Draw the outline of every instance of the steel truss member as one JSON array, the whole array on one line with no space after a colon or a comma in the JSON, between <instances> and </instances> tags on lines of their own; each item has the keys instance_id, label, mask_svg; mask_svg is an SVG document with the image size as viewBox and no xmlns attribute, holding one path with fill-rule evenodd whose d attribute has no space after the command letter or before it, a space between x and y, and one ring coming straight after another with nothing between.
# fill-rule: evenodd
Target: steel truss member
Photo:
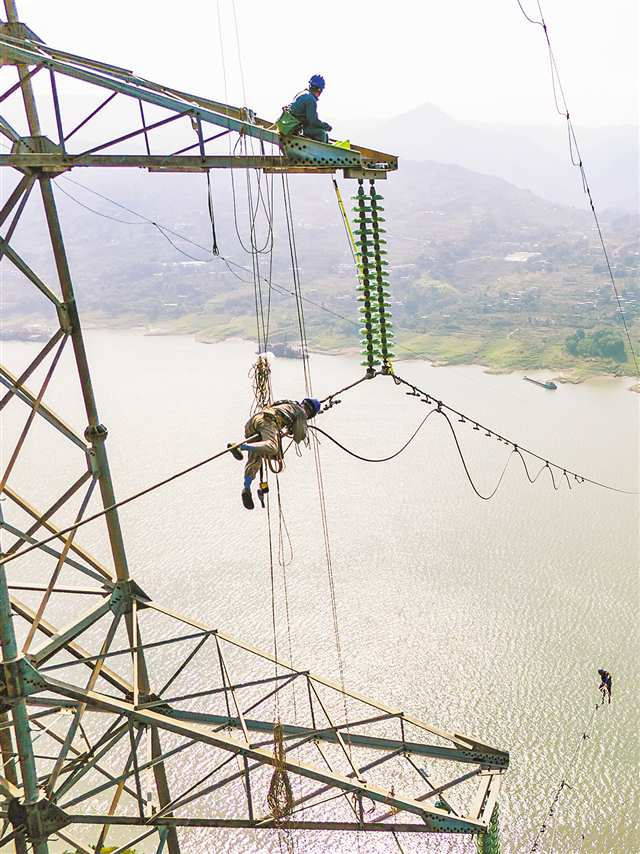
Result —
<instances>
[{"instance_id":1,"label":"steel truss member","mask_svg":"<svg viewBox=\"0 0 640 854\"><path fill-rule=\"evenodd\" d=\"M299 137L282 145L275 129L245 108L232 107L140 79L126 70L48 48L18 17L14 0L5 0L7 23L0 27L1 103L15 112L22 98L26 132L1 114L0 132L12 149L0 161L17 178L0 211L0 251L3 262L55 320L55 330L27 365L0 367L1 407L19 420L14 443L0 474L0 525L4 558L50 534L58 538L0 567L0 636L3 661L0 688L1 811L0 848L12 842L18 854L46 854L53 838L80 852L98 851L108 842L131 848L148 839L154 851L180 854L180 827L479 834L488 831L509 754L456 732L447 732L358 694L157 603L137 583L128 563L117 508L103 514L110 557L101 561L80 544L81 533L60 531L116 501L106 449L107 429L100 421L52 183L59 174L78 166L111 166L183 171L249 166L269 171L314 172L342 170L348 177L377 178L398 166L394 157L354 146L347 150ZM43 278L18 248L13 235L29 202L40 197L54 274ZM74 426L52 407L50 389L64 359L73 366L83 403L85 423ZM38 495L24 494L19 485L20 465L41 427L55 435L60 454L39 462ZM116 97L128 101L137 112L139 128L95 143L95 124ZM250 136L274 147L275 154L248 157L217 156L206 147L226 133ZM95 91L95 106L80 122L67 122L64 82L70 78ZM291 797L284 815L275 816L265 805L275 772L289 776ZM176 151L163 151L160 130L170 123L185 131L184 144ZM295 724L283 723L274 741L273 706L276 701L283 721L297 712ZM144 140L146 154L126 153L130 141ZM48 110L39 110L41 86L46 84ZM64 626L51 615L68 615Z\"/></svg>"}]
</instances>

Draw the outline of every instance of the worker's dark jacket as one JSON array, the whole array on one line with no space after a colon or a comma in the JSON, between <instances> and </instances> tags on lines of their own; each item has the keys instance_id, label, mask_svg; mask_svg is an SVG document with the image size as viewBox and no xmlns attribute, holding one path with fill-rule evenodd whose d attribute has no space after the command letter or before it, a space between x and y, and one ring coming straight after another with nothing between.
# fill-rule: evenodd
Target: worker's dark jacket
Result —
<instances>
[{"instance_id":1,"label":"worker's dark jacket","mask_svg":"<svg viewBox=\"0 0 640 854\"><path fill-rule=\"evenodd\" d=\"M317 112L317 100L311 92L307 91L298 95L290 107L290 112L302 122L302 132L304 136L307 131L329 131L333 128L327 123L319 120Z\"/></svg>"}]
</instances>

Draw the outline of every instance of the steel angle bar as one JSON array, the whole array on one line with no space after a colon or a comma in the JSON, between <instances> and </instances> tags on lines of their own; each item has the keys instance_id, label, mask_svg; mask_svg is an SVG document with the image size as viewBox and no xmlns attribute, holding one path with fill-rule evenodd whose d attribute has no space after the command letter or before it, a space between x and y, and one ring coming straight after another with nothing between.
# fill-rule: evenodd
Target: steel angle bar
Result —
<instances>
[{"instance_id":1,"label":"steel angle bar","mask_svg":"<svg viewBox=\"0 0 640 854\"><path fill-rule=\"evenodd\" d=\"M112 92L87 116L74 127L64 138L65 143L78 131L83 127L93 118L112 100L117 96L118 92Z\"/></svg>"},{"instance_id":2,"label":"steel angle bar","mask_svg":"<svg viewBox=\"0 0 640 854\"><path fill-rule=\"evenodd\" d=\"M73 587L55 587L51 589L51 593L56 593L80 595L96 595L103 596L110 595L111 591L107 589L91 588L84 588L72 586ZM15 590L39 592L46 592L49 588L42 585L22 584L17 584L13 583L8 585L10 591ZM58 553L57 557L61 557Z\"/></svg>"},{"instance_id":3,"label":"steel angle bar","mask_svg":"<svg viewBox=\"0 0 640 854\"><path fill-rule=\"evenodd\" d=\"M151 736L151 756L154 761L153 772L159 803L161 809L168 809L168 806L171 802L171 794L164 763L160 732L159 728L152 724L150 728ZM167 842L170 854L180 854L180 849L176 828L170 828L168 833ZM170 811L167 817L173 817L173 813Z\"/></svg>"},{"instance_id":4,"label":"steel angle bar","mask_svg":"<svg viewBox=\"0 0 640 854\"><path fill-rule=\"evenodd\" d=\"M0 236L0 260L5 256L9 259L18 270L46 297L59 309L61 305L61 301L37 275L18 253L14 251L6 240Z\"/></svg>"},{"instance_id":5,"label":"steel angle bar","mask_svg":"<svg viewBox=\"0 0 640 854\"><path fill-rule=\"evenodd\" d=\"M77 838L69 834L67 830L62 831L58 830L55 835L61 839L61 840L72 845L75 850L74 853L81 852L81 854L95 854L95 849L87 847L84 843L80 842Z\"/></svg>"},{"instance_id":6,"label":"steel angle bar","mask_svg":"<svg viewBox=\"0 0 640 854\"><path fill-rule=\"evenodd\" d=\"M190 110L188 109L158 121L150 125L145 125L141 128L136 130L112 139L106 142L80 153L78 156L81 157L92 154L140 135L143 134L147 137L147 132L178 120L190 114ZM147 151L147 156L151 156L149 151Z\"/></svg>"},{"instance_id":7,"label":"steel angle bar","mask_svg":"<svg viewBox=\"0 0 640 854\"><path fill-rule=\"evenodd\" d=\"M157 691L159 699L154 700L146 703L140 704L140 708L152 708L161 705L166 705L171 703L182 702L188 700L223 693L230 688L225 686L172 697L163 697L164 690ZM284 682L283 688L297 677L297 674L286 674L238 683L232 686L235 690L276 682ZM261 703L273 695L273 691L261 699L257 703ZM239 725L238 719L234 718L227 718L224 720L233 721ZM244 714L251 710L248 709L244 711ZM181 665L180 667L181 671L185 665ZM206 636L201 643L206 640Z\"/></svg>"},{"instance_id":8,"label":"steel angle bar","mask_svg":"<svg viewBox=\"0 0 640 854\"><path fill-rule=\"evenodd\" d=\"M136 798L138 809L138 814L141 819L145 818L144 808L140 777L140 772L138 763L137 750L140 740L144 734L141 728L138 733L138 742L134 736L132 721L128 719L128 729L130 748L129 758L125 767L124 773L128 774L130 768L133 767L133 775L135 784Z\"/></svg>"},{"instance_id":9,"label":"steel angle bar","mask_svg":"<svg viewBox=\"0 0 640 854\"><path fill-rule=\"evenodd\" d=\"M162 817L167 811L182 809L188 804L210 793L215 790L224 786L227 782L231 782L239 779L243 772L238 772L225 780L194 794L194 790L196 789L234 760L237 757L233 754L225 759L203 777L196 782L192 784L165 807L155 814ZM259 767L259 763L255 763L249 770Z\"/></svg>"},{"instance_id":10,"label":"steel angle bar","mask_svg":"<svg viewBox=\"0 0 640 854\"><path fill-rule=\"evenodd\" d=\"M127 851L131 851L132 847L143 841L154 834L158 832L157 828L153 827L150 829L146 830L123 844L114 849L109 848L110 854L126 854ZM170 829L174 834L176 833L175 829L169 825Z\"/></svg>"},{"instance_id":11,"label":"steel angle bar","mask_svg":"<svg viewBox=\"0 0 640 854\"><path fill-rule=\"evenodd\" d=\"M481 772L482 768L478 768L457 777L437 787L431 787L430 791L416 796L417 801L423 802L440 794L464 782L478 776ZM394 815L396 811L391 811L380 816L380 820L384 820ZM455 815L460 818L464 818L464 816Z\"/></svg>"},{"instance_id":12,"label":"steel angle bar","mask_svg":"<svg viewBox=\"0 0 640 854\"><path fill-rule=\"evenodd\" d=\"M106 774L110 781L86 791L72 799L62 804L62 808L66 809L102 793L128 779L134 771L129 770L116 777ZM156 764L161 763L195 745L198 741L192 740L168 751L156 758L150 760L138 766L139 773L153 768ZM69 784L63 784L56 794L57 799L59 802L63 794L67 794L75 784L76 780ZM121 736L127 732L128 724L125 724ZM88 770L83 766L80 777ZM126 790L135 798L136 794L131 790Z\"/></svg>"},{"instance_id":13,"label":"steel angle bar","mask_svg":"<svg viewBox=\"0 0 640 854\"><path fill-rule=\"evenodd\" d=\"M410 755L406 753L405 758L408 763L417 773L420 777L430 788L432 792L435 788L429 779L428 774L417 766ZM458 813L448 802L445 798L441 796L441 800L453 815L458 815ZM470 806L468 810L470 816L474 817L478 817Z\"/></svg>"},{"instance_id":14,"label":"steel angle bar","mask_svg":"<svg viewBox=\"0 0 640 854\"><path fill-rule=\"evenodd\" d=\"M20 796L21 792L21 788L4 776L0 775L0 792L9 798L16 798ZM15 756L15 752L12 752L11 756Z\"/></svg>"},{"instance_id":15,"label":"steel angle bar","mask_svg":"<svg viewBox=\"0 0 640 854\"><path fill-rule=\"evenodd\" d=\"M87 756L86 752L81 751L77 748L71 745L70 752L74 754L74 758L70 763L70 768L64 769L64 773L79 773L78 780L91 769L95 769L97 773L111 781L114 779L113 775L101 766L95 756ZM126 731L125 727L114 742L109 744L108 748L101 754L99 758L109 752ZM57 732L51 731L50 736L61 745L64 740ZM130 796L135 798L135 792L127 787L123 783L123 788ZM75 783L77 778L73 778L73 782L70 783L70 789ZM82 763L79 768L74 767L79 763ZM65 784L60 788L64 789ZM96 750L96 746L94 746L94 751Z\"/></svg>"},{"instance_id":16,"label":"steel angle bar","mask_svg":"<svg viewBox=\"0 0 640 854\"><path fill-rule=\"evenodd\" d=\"M239 829L285 830L345 831L358 832L413 833L425 834L430 829L420 822L412 823L395 822L383 823L366 823L364 828L360 822L274 820L262 823L252 822L248 819L211 818L203 817L193 818L189 817L160 817L148 819L147 823L159 827L179 827L186 828L193 827ZM93 824L102 823L106 817L102 815L89 816L81 814L70 814L69 818L72 824ZM115 826L136 826L141 820L129 816L114 816L109 822ZM449 832L462 833L473 833L484 832L484 827L471 830L457 830ZM448 832L444 829L436 832Z\"/></svg>"},{"instance_id":17,"label":"steel angle bar","mask_svg":"<svg viewBox=\"0 0 640 854\"><path fill-rule=\"evenodd\" d=\"M47 717L53 715L60 715L60 709L51 708L50 709L46 709L39 712L29 714L29 721L32 722L44 717ZM8 717L4 712L5 718L0 713L0 731L11 729L13 725Z\"/></svg>"},{"instance_id":18,"label":"steel angle bar","mask_svg":"<svg viewBox=\"0 0 640 854\"><path fill-rule=\"evenodd\" d=\"M364 773L368 771L402 755L400 750L390 754L386 754L374 760L360 768L360 773ZM333 787L329 786L323 786L301 797L296 798L294 802L294 806L300 805L320 796L326 792L331 791ZM269 817L264 817L258 821L261 823L269 821ZM314 803L303 809L314 808L320 804ZM325 764L327 761L322 753ZM336 797L343 797L342 793ZM347 776L352 777L353 772ZM299 812L303 810L297 810L292 812Z\"/></svg>"},{"instance_id":19,"label":"steel angle bar","mask_svg":"<svg viewBox=\"0 0 640 854\"><path fill-rule=\"evenodd\" d=\"M199 637L203 634L200 632L176 638L170 638L162 640L139 644L125 648L111 651L103 655L99 654L79 659L74 662L67 662L60 664L49 665L41 668L42 672L49 672L58 669L77 664L81 664L92 663L101 658L104 659L117 656L128 655L137 652L168 645ZM162 700L141 704L141 708L150 707L154 705L166 703L168 701Z\"/></svg>"},{"instance_id":20,"label":"steel angle bar","mask_svg":"<svg viewBox=\"0 0 640 854\"><path fill-rule=\"evenodd\" d=\"M330 715L318 694L313 683L312 686L312 690L316 697L322 711L330 725L330 727L335 733L336 739L341 748L344 755L353 771L355 776L359 779L359 773L352 761L351 755L339 730L334 724Z\"/></svg>"},{"instance_id":21,"label":"steel angle bar","mask_svg":"<svg viewBox=\"0 0 640 854\"><path fill-rule=\"evenodd\" d=\"M343 791L341 795L346 803L348 808L352 811L357 821L358 818L358 814L354 804L350 798L350 794L354 797L358 797L354 793L350 793ZM333 772L333 769L322 748L319 742L315 742L315 746L326 767L329 771ZM346 775L349 779L356 779L361 782L363 782L359 772L351 762L348 762L353 770ZM391 758L389 754L384 757L386 761ZM334 787L322 787L326 790Z\"/></svg>"},{"instance_id":22,"label":"steel angle bar","mask_svg":"<svg viewBox=\"0 0 640 854\"><path fill-rule=\"evenodd\" d=\"M84 691L76 686L43 675L47 690L83 702L96 708L101 708L132 717L140 724L155 726L181 736L258 761L263 764L273 765L275 760L272 752L252 747L247 743L197 725L184 725L174 719L150 710L134 709L132 705L92 691ZM394 795L376 786L353 781L343 775L327 772L315 766L285 758L286 771L350 792L361 792L370 798L418 815L435 829L441 821L448 819L448 812L425 806L413 798ZM460 832L475 832L482 827L480 822L465 819L460 822Z\"/></svg>"},{"instance_id":23,"label":"steel angle bar","mask_svg":"<svg viewBox=\"0 0 640 854\"><path fill-rule=\"evenodd\" d=\"M33 517L35 520L34 524L27 530L26 535L30 536L41 527L48 527L48 519L70 500L73 496L92 476L89 471L85 471L49 508L41 514L35 511L25 502L19 499L14 491L5 485L2 491L8 496L23 510ZM4 558L14 553L21 546L21 541L17 540L6 550L0 563L4 563ZM57 533L54 528L53 534Z\"/></svg>"},{"instance_id":24,"label":"steel angle bar","mask_svg":"<svg viewBox=\"0 0 640 854\"><path fill-rule=\"evenodd\" d=\"M100 767L98 762L112 750L115 746L128 732L128 722L123 722L118 726L119 719L116 719L101 737L90 756L85 751L80 751L71 744L70 751L76 755L71 768L65 770L69 775L53 794L57 803L69 791L80 782L82 778L94 768L110 781L104 786L107 788L117 783L119 779ZM61 736L57 736L56 740L64 746L64 740Z\"/></svg>"},{"instance_id":25,"label":"steel angle bar","mask_svg":"<svg viewBox=\"0 0 640 854\"><path fill-rule=\"evenodd\" d=\"M402 719L405 724L410 724L420 730L442 738L455 744L462 754L466 751L470 761L498 763L505 768L508 763L508 753L493 748L459 733L449 732L428 724L398 709L394 709L354 691L347 689L343 690L339 684L309 671L296 668L291 664L275 658L272 654L240 640L216 628L215 635L219 640L235 646L283 668L306 676L309 681L322 685L379 711ZM146 606L184 623L203 630L211 630L202 622L185 616L154 601L148 601Z\"/></svg>"},{"instance_id":26,"label":"steel angle bar","mask_svg":"<svg viewBox=\"0 0 640 854\"><path fill-rule=\"evenodd\" d=\"M0 211L0 225L2 225L8 217L15 206L21 198L30 193L35 180L32 176L25 175L20 180L10 195Z\"/></svg>"},{"instance_id":27,"label":"steel angle bar","mask_svg":"<svg viewBox=\"0 0 640 854\"><path fill-rule=\"evenodd\" d=\"M172 152L170 156L172 157L186 153L186 152L199 147L203 144L213 141L229 134L230 130L223 130L223 131L207 137L179 150Z\"/></svg>"},{"instance_id":28,"label":"steel angle bar","mask_svg":"<svg viewBox=\"0 0 640 854\"><path fill-rule=\"evenodd\" d=\"M200 640L174 672L161 688L157 692L159 696L162 696L168 689L178 676L182 673L195 657L202 648L210 636L208 633L202 633L202 636Z\"/></svg>"},{"instance_id":29,"label":"steel angle bar","mask_svg":"<svg viewBox=\"0 0 640 854\"><path fill-rule=\"evenodd\" d=\"M133 686L117 673L104 666L101 671L101 678L126 695L131 695L133 691ZM15 598L11 597L12 611L30 623L35 616L35 612L30 608ZM91 658L86 650L74 642L67 642L63 648L73 657L77 659ZM42 619L39 624L39 631L50 638L57 636L60 632L55 626ZM29 702L37 704L38 699L32 697ZM86 661L85 667L91 667L91 661Z\"/></svg>"},{"instance_id":30,"label":"steel angle bar","mask_svg":"<svg viewBox=\"0 0 640 854\"><path fill-rule=\"evenodd\" d=\"M61 505L91 477L93 473L86 471L72 486L62 498L46 511L40 512L9 487L5 487L4 493L25 512L37 521L25 534L19 534L21 541L29 541L34 532L42 526L52 534L58 537L64 542L64 537L56 526L49 521L49 517L58 510ZM113 575L89 553L77 544L73 543L70 549L93 568L99 576L101 581L115 582ZM38 545L40 549L45 548L34 540L33 545ZM18 543L15 548L19 547Z\"/></svg>"},{"instance_id":31,"label":"steel angle bar","mask_svg":"<svg viewBox=\"0 0 640 854\"><path fill-rule=\"evenodd\" d=\"M61 749L54 766L49 775L47 786L49 793L53 791L70 747L80 726L82 718L87 708L86 704L81 703L76 710ZM87 690L93 690L104 662L104 654L109 650L121 618L121 613L116 613L112 620L102 645L100 657L95 663L86 686Z\"/></svg>"},{"instance_id":32,"label":"steel angle bar","mask_svg":"<svg viewBox=\"0 0 640 854\"><path fill-rule=\"evenodd\" d=\"M10 140L14 143L18 142L21 138L20 134L14 129L4 117L0 116L0 133Z\"/></svg>"},{"instance_id":33,"label":"steel angle bar","mask_svg":"<svg viewBox=\"0 0 640 854\"><path fill-rule=\"evenodd\" d=\"M50 639L32 652L29 656L35 667L39 667L74 640L88 628L110 612L110 602L106 601L97 604L87 611L81 618L74 621L54 634Z\"/></svg>"},{"instance_id":34,"label":"steel angle bar","mask_svg":"<svg viewBox=\"0 0 640 854\"><path fill-rule=\"evenodd\" d=\"M88 445L79 435L48 407L43 404L39 409L38 414L42 417L68 439L76 445L86 454L88 449ZM14 375L4 366L0 365L0 384L9 389L9 393L16 396L29 406L33 406L35 402L35 396L24 386L23 382L19 382L19 378Z\"/></svg>"},{"instance_id":35,"label":"steel angle bar","mask_svg":"<svg viewBox=\"0 0 640 854\"><path fill-rule=\"evenodd\" d=\"M244 711L245 715L264 703L284 689L296 679L301 674L294 674L287 675L286 681L279 684L273 689L255 702Z\"/></svg>"},{"instance_id":36,"label":"steel angle bar","mask_svg":"<svg viewBox=\"0 0 640 854\"><path fill-rule=\"evenodd\" d=\"M5 406L12 399L16 391L42 362L64 334L66 333L59 327L48 341L24 370L20 376L16 378L14 387L8 391L0 401L0 412Z\"/></svg>"},{"instance_id":37,"label":"steel angle bar","mask_svg":"<svg viewBox=\"0 0 640 854\"><path fill-rule=\"evenodd\" d=\"M244 716L238 703L235 691L231 683L224 658L220 649L217 636L216 637L216 643L218 647L218 652L221 670L225 687L225 697L227 689L231 695L245 740L245 742L249 743L249 734L244 720Z\"/></svg>"},{"instance_id":38,"label":"steel angle bar","mask_svg":"<svg viewBox=\"0 0 640 854\"><path fill-rule=\"evenodd\" d=\"M117 785L116 790L112 798L108 813L112 817L115 813L123 792L126 790L125 781L121 780ZM109 825L105 824L101 830L97 841L92 851L102 851L109 829ZM132 749L129 754L126 760L123 773L127 774L133 762L134 753ZM138 745L144 734L141 728L133 742L137 751ZM140 793L137 787L134 795L137 799ZM132 729L129 725L129 733Z\"/></svg>"},{"instance_id":39,"label":"steel angle bar","mask_svg":"<svg viewBox=\"0 0 640 854\"><path fill-rule=\"evenodd\" d=\"M147 134L148 129L145 118L144 109L142 102L138 101L139 105L140 113L142 124L144 131L145 147L147 155L151 155L150 145L149 141L148 132Z\"/></svg>"},{"instance_id":40,"label":"steel angle bar","mask_svg":"<svg viewBox=\"0 0 640 854\"><path fill-rule=\"evenodd\" d=\"M40 181L40 189L61 291L67 305L72 328L71 337L88 426L85 434L91 443L95 468L98 476L103 508L112 508L116 502L105 445L106 431L101 428L91 380L89 366L73 291L73 287L59 219L50 179L43 177ZM127 559L117 509L108 509L104 515L116 574L119 580L127 581L129 577Z\"/></svg>"},{"instance_id":41,"label":"steel angle bar","mask_svg":"<svg viewBox=\"0 0 640 854\"><path fill-rule=\"evenodd\" d=\"M56 588L56 592L76 592L80 594L88 594L105 595L111 592L110 582L106 580L104 576L90 569L67 555L65 559L65 563L87 576L101 583L102 588ZM28 535L23 531L2 519L0 523L0 528L18 537L26 543L33 544L37 542L36 538ZM42 545L39 550L59 560L61 553L49 545ZM9 590L15 590L46 589L43 587L38 588L34 585L23 585L9 584Z\"/></svg>"},{"instance_id":42,"label":"steel angle bar","mask_svg":"<svg viewBox=\"0 0 640 854\"><path fill-rule=\"evenodd\" d=\"M323 166L295 164L283 156L269 155L232 155L144 154L85 154L45 152L32 153L20 151L8 154L0 154L0 166L31 170L36 169L55 174L77 167L92 168L144 168L153 171L179 172L184 171L200 172L215 169L245 168L258 169L271 172L288 172L301 173L306 171L323 173L336 171L340 166ZM200 145L196 142L195 146L188 146L185 151ZM207 139L216 139L220 134Z\"/></svg>"},{"instance_id":43,"label":"steel angle bar","mask_svg":"<svg viewBox=\"0 0 640 854\"><path fill-rule=\"evenodd\" d=\"M174 112L183 112L187 106L194 115L199 115L201 120L228 128L278 145L279 134L238 119L193 104L189 105L179 98L147 90L143 86L106 76L106 72L102 73L87 71L80 67L54 59L43 59L42 55L9 43L0 38L0 57L5 63L9 60L29 65L41 62L48 68L67 76L139 99Z\"/></svg>"},{"instance_id":44,"label":"steel angle bar","mask_svg":"<svg viewBox=\"0 0 640 854\"><path fill-rule=\"evenodd\" d=\"M22 87L23 83L32 78L43 68L42 64L35 66L28 72L26 76L13 85L0 96L0 103L7 99L12 94Z\"/></svg>"},{"instance_id":45,"label":"steel angle bar","mask_svg":"<svg viewBox=\"0 0 640 854\"><path fill-rule=\"evenodd\" d=\"M45 44L41 43L37 45L38 51L60 59L67 60L111 74L129 76L133 75L133 71L121 67L95 60L65 51L52 48ZM22 41L12 39L12 41L18 44L22 44ZM9 40L5 35L3 38Z\"/></svg>"},{"instance_id":46,"label":"steel angle bar","mask_svg":"<svg viewBox=\"0 0 640 854\"><path fill-rule=\"evenodd\" d=\"M64 155L65 152L65 136L62 123L62 119L59 99L54 70L49 69L52 99L54 107L54 111L58 136L58 143Z\"/></svg>"},{"instance_id":47,"label":"steel angle bar","mask_svg":"<svg viewBox=\"0 0 640 854\"><path fill-rule=\"evenodd\" d=\"M15 464L33 423L38 410L42 404L42 400L56 368L65 346L67 336L63 336L60 342L49 367L42 382L40 389L15 446L5 469L0 479L0 491L2 493Z\"/></svg>"}]
</instances>

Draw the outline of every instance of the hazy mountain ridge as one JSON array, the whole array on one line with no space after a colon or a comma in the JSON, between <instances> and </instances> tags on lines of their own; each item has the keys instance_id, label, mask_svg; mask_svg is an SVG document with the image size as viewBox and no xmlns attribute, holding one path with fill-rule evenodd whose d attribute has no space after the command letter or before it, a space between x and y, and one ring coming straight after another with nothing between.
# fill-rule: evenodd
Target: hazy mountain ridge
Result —
<instances>
[{"instance_id":1,"label":"hazy mountain ridge","mask_svg":"<svg viewBox=\"0 0 640 854\"><path fill-rule=\"evenodd\" d=\"M337 124L336 133L352 134L355 141L365 140L370 147L391 151L400 157L412 160L429 160L459 165L475 171L500 177L520 187L529 189L541 196L562 204L583 207L585 202L579 170L571 164L566 123L560 116L554 125L548 127L532 126L487 125L456 120L434 105L426 103L390 120L359 122L351 126L348 121ZM633 125L601 128L576 128L576 134L594 198L599 209L613 208L626 212L638 212L638 128Z\"/></svg>"},{"instance_id":2,"label":"hazy mountain ridge","mask_svg":"<svg viewBox=\"0 0 640 854\"><path fill-rule=\"evenodd\" d=\"M537 362L551 364L551 356L540 352L540 342L553 344L553 363L557 365L565 338L579 327L616 324L611 290L590 211L557 204L503 179L451 164L401 160L399 171L377 185L384 198L394 317L406 335L413 336L412 348L440 358L495 361L495 355L483 355L485 344L508 337L511 350L521 340L510 364L518 364L537 348ZM125 205L127 211L95 196L62 176L55 183L81 310L98 317L207 330L207 335L250 334L254 327L250 256L240 247L239 235L249 245L245 172L234 171L235 211L230 172L212 172L216 231L222 255L246 268L240 283L223 263L206 252L212 240L206 201L205 176L149 174L140 171L76 172L72 178ZM314 344L328 347L355 346L359 337L353 327L358 317L353 264L328 176L290 176L298 252L305 294L346 318L343 322L309 305L309 324ZM638 217L603 210L601 221L630 322L639 314L638 265ZM34 195L15 237L17 247L38 255L36 268L45 278L54 270ZM279 176L274 178L273 281L291 290L291 272ZM41 296L20 286L16 273L6 266L3 297L7 316L38 312ZM273 293L273 331L277 336L292 328L291 299ZM133 210L196 241L202 250L137 218ZM269 244L265 210L258 215L258 244ZM340 181L348 210L356 182ZM268 257L260 255L261 275L268 276ZM264 200L272 178L260 177ZM253 192L256 199L256 177L252 172Z\"/></svg>"}]
</instances>

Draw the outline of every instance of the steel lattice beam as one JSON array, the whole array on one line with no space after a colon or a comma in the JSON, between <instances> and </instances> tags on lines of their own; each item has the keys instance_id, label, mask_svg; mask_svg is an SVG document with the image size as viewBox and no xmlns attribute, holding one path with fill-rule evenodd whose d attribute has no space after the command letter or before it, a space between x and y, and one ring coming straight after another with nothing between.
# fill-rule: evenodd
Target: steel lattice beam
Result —
<instances>
[{"instance_id":1,"label":"steel lattice beam","mask_svg":"<svg viewBox=\"0 0 640 854\"><path fill-rule=\"evenodd\" d=\"M301 138L281 139L273 126L251 112L141 79L128 70L48 47L19 20L14 0L5 0L8 23L0 26L0 62L13 77L0 95L0 109L21 97L29 133L23 136L0 114L0 132L13 146L0 162L17 180L0 212L0 260L12 267L56 320L56 331L26 366L0 367L1 409L26 416L7 463L0 467L0 490L10 500L0 508L1 556L14 555L22 544L37 544L40 531L57 539L0 567L0 634L3 658L0 679L0 813L6 819L0 846L13 842L18 854L47 854L54 833L77 851L90 852L107 844L110 828L130 829L129 846L153 840L153 850L180 854L179 828L480 833L487 830L509 759L507 753L456 732L446 731L364 696L153 601L132 579L116 509L103 515L111 558L99 562L58 519L61 512L71 513L75 524L86 517L91 501L108 509L116 502L106 449L107 432L99 417L51 180L61 173L79 167L126 167L183 172L233 167L307 173L341 170L348 176L381 176L397 168L397 158L357 146L346 149ZM78 461L61 493L25 497L13 479L34 423L44 424ZM40 192L55 271L54 281L44 281L16 248L13 235L34 189ZM87 424L70 424L49 405L48 394L64 344L70 345ZM139 127L132 131L87 142L85 135L116 97L137 103ZM96 107L79 121L68 122L62 80L66 77L96 88ZM229 134L257 139L277 153L215 155L208 146ZM274 775L286 773L295 783L285 815L277 819L263 807ZM163 151L156 132L169 125L186 133L179 149ZM48 80L53 110L40 115L33 83ZM60 628L50 615L56 596L70 602L68 623ZM270 709L277 702L282 718L297 712L295 723L284 723L276 746ZM154 649L170 651L172 668L150 667ZM204 656L215 663L203 685L201 663ZM122 149L144 140L145 154ZM43 484L54 460L43 460ZM16 594L36 597L37 605L16 599ZM27 565L35 570L27 578L20 573ZM39 387L32 379L44 371Z\"/></svg>"}]
</instances>

